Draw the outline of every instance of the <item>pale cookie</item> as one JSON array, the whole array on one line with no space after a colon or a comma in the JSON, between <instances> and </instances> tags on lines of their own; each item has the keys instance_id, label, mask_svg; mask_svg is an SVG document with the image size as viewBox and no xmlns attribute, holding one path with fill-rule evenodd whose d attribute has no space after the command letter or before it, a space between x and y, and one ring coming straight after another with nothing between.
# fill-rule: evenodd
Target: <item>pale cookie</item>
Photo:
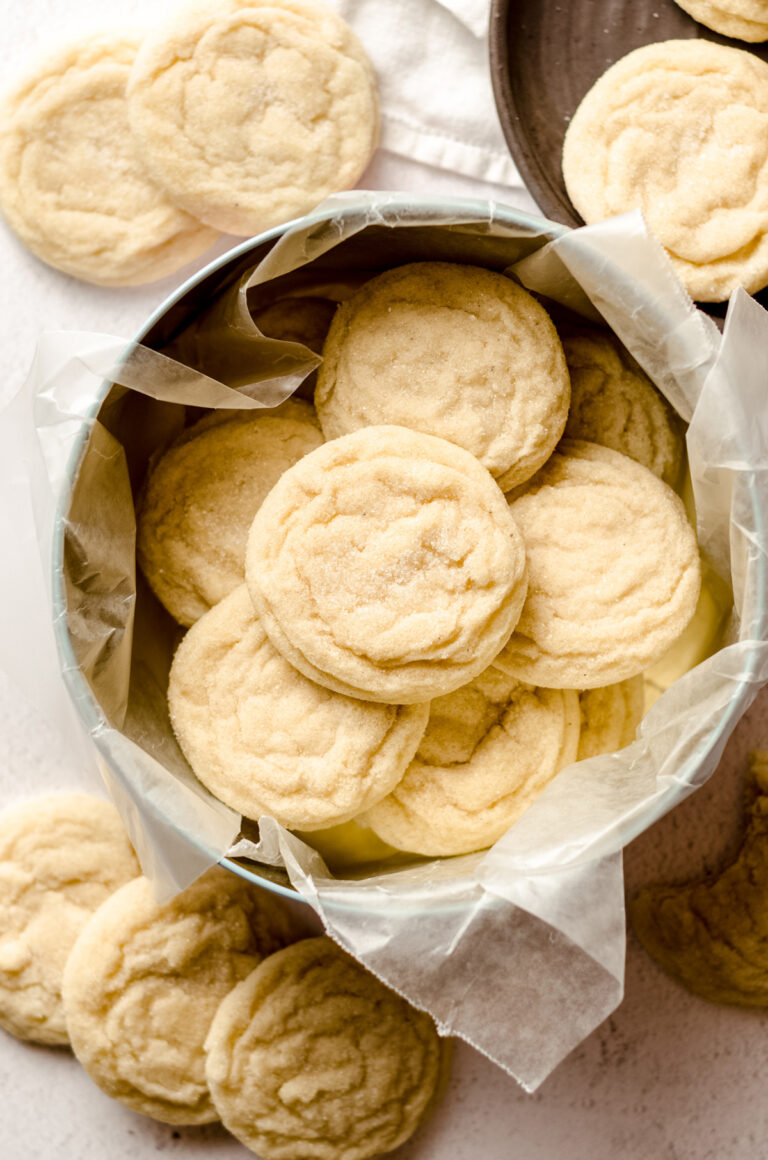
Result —
<instances>
[{"instance_id":1,"label":"pale cookie","mask_svg":"<svg viewBox=\"0 0 768 1160\"><path fill-rule=\"evenodd\" d=\"M588 224L638 207L671 258L674 268L695 300L724 301L738 285L753 293L768 283L768 65L752 53L702 40L677 40L643 46L614 64L594 85L573 115L564 143L563 176L573 204Z\"/></svg>"},{"instance_id":2,"label":"pale cookie","mask_svg":"<svg viewBox=\"0 0 768 1160\"><path fill-rule=\"evenodd\" d=\"M217 234L177 207L149 175L137 153L129 127L126 88L139 40L114 35L90 38L47 59L4 99L0 121L0 207L9 225L32 252L47 263L75 277L106 286L138 285L169 275L204 252L215 241Z\"/></svg>"},{"instance_id":3,"label":"pale cookie","mask_svg":"<svg viewBox=\"0 0 768 1160\"><path fill-rule=\"evenodd\" d=\"M261 502L284 471L324 442L311 404L292 399L273 411L217 411L186 430L153 464L142 494L137 518L137 548L139 564L157 597L180 624L190 625L243 582L245 552L249 528Z\"/></svg>"},{"instance_id":4,"label":"pale cookie","mask_svg":"<svg viewBox=\"0 0 768 1160\"><path fill-rule=\"evenodd\" d=\"M185 6L145 39L132 74L129 91L131 125L150 171L178 204L208 224L226 232L250 236L305 213L330 194L354 186L373 153L378 132L378 105L372 69L356 36L340 17L315 0L214 0Z\"/></svg>"},{"instance_id":5,"label":"pale cookie","mask_svg":"<svg viewBox=\"0 0 768 1160\"><path fill-rule=\"evenodd\" d=\"M431 702L428 726L413 762L391 793L357 820L393 846L423 855L454 855L489 847L507 831L562 768L576 760L580 727L579 700L575 691L539 689L524 685L492 665L466 686Z\"/></svg>"},{"instance_id":6,"label":"pale cookie","mask_svg":"<svg viewBox=\"0 0 768 1160\"><path fill-rule=\"evenodd\" d=\"M696 20L711 29L725 36L749 42L759 42L768 40L768 3L764 0L717 0L717 4L709 0L676 0L679 6Z\"/></svg>"},{"instance_id":7,"label":"pale cookie","mask_svg":"<svg viewBox=\"0 0 768 1160\"><path fill-rule=\"evenodd\" d=\"M252 819L268 813L287 827L313 830L344 822L387 794L401 778L422 736L428 718L428 705L391 706L357 700L316 685L291 666L273 647L255 614L244 584L197 622L178 647L170 673L168 695L171 721L180 744L197 776L215 796Z\"/></svg>"},{"instance_id":8,"label":"pale cookie","mask_svg":"<svg viewBox=\"0 0 768 1160\"><path fill-rule=\"evenodd\" d=\"M531 482L525 493L511 503L511 511L525 539L529 573L528 596L515 632L497 659L497 664L527 683L558 688L595 688L633 677L659 657L683 631L695 611L700 585L700 564L696 538L679 497L650 471L617 452L593 443L564 440L555 454Z\"/></svg>"},{"instance_id":9,"label":"pale cookie","mask_svg":"<svg viewBox=\"0 0 768 1160\"><path fill-rule=\"evenodd\" d=\"M526 591L525 550L521 536L493 479L471 454L445 441L396 426L369 427L328 443L307 456L282 476L257 513L250 533L246 557L246 578L254 605L273 644L295 668L323 686L368 700L401 703L421 702L464 685L486 667L507 640L518 619Z\"/></svg>"},{"instance_id":10,"label":"pale cookie","mask_svg":"<svg viewBox=\"0 0 768 1160\"><path fill-rule=\"evenodd\" d=\"M643 717L644 705L644 683L641 675L622 682L604 687L585 690L579 694L581 725L577 760L582 760L602 754L615 752L635 740L637 726Z\"/></svg>"},{"instance_id":11,"label":"pale cookie","mask_svg":"<svg viewBox=\"0 0 768 1160\"><path fill-rule=\"evenodd\" d=\"M331 439L368 425L397 424L450 440L474 454L505 490L530 477L546 461L563 433L570 399L569 380L560 340L546 312L527 291L504 276L482 268L438 262L422 262L394 268L373 279L339 308L331 325L318 374L315 402L325 437Z\"/></svg>"},{"instance_id":12,"label":"pale cookie","mask_svg":"<svg viewBox=\"0 0 768 1160\"><path fill-rule=\"evenodd\" d=\"M566 437L598 443L616 450L642 464L673 487L679 481L683 456L683 444L680 425L672 410L642 370L612 336L603 331L573 330L561 335L571 380L571 406L565 430Z\"/></svg>"},{"instance_id":13,"label":"pale cookie","mask_svg":"<svg viewBox=\"0 0 768 1160\"><path fill-rule=\"evenodd\" d=\"M709 1001L746 1007L768 1007L768 792L768 752L757 751L750 754L747 827L742 846L735 859L718 874L697 882L645 887L628 908L634 929L645 949L669 975L693 993Z\"/></svg>"},{"instance_id":14,"label":"pale cookie","mask_svg":"<svg viewBox=\"0 0 768 1160\"><path fill-rule=\"evenodd\" d=\"M83 925L110 894L141 872L115 807L104 800L80 794L66 794L35 799L0 813L0 1026L20 1038L46 1044L67 1044L68 1038L61 996L61 980L67 958Z\"/></svg>"},{"instance_id":15,"label":"pale cookie","mask_svg":"<svg viewBox=\"0 0 768 1160\"><path fill-rule=\"evenodd\" d=\"M96 1084L112 1097L143 1114L170 1124L202 1124L218 1119L205 1079L204 1041L219 1003L262 959L295 937L290 913L271 896L217 866L167 904L156 903L149 881L142 877L122 888L99 909L83 930L69 958L64 975L64 1005L73 1051Z\"/></svg>"},{"instance_id":16,"label":"pale cookie","mask_svg":"<svg viewBox=\"0 0 768 1160\"><path fill-rule=\"evenodd\" d=\"M442 1047L431 1018L408 1004L326 938L305 939L267 959L228 995L217 1011L206 1042L206 1075L217 1110L229 1131L264 1160L296 1160L297 1156L319 1160L365 1160L395 1149L413 1134L433 1099L440 1080Z\"/></svg>"}]
</instances>

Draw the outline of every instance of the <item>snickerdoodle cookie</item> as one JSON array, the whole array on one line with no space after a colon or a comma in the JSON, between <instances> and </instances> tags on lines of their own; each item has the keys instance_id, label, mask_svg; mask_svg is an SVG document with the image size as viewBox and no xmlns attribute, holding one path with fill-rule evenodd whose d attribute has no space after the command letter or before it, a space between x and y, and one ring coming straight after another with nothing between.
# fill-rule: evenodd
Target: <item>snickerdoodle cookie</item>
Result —
<instances>
[{"instance_id":1,"label":"snickerdoodle cookie","mask_svg":"<svg viewBox=\"0 0 768 1160\"><path fill-rule=\"evenodd\" d=\"M601 687L636 675L658 658L683 630L695 611L700 587L700 564L696 536L678 496L646 468L608 447L567 439L510 507L525 539L530 587L519 623L496 663L521 680L546 687L581 689Z\"/></svg>"},{"instance_id":2,"label":"snickerdoodle cookie","mask_svg":"<svg viewBox=\"0 0 768 1160\"><path fill-rule=\"evenodd\" d=\"M492 665L466 686L431 702L428 725L413 762L391 793L357 820L395 847L426 855L454 855L488 847L505 833L561 768L576 760L580 727L579 699L574 691L533 688L522 684Z\"/></svg>"},{"instance_id":3,"label":"snickerdoodle cookie","mask_svg":"<svg viewBox=\"0 0 768 1160\"><path fill-rule=\"evenodd\" d=\"M34 799L0 813L0 1025L17 1037L45 1044L67 1044L68 1038L61 997L61 980L68 955L83 925L110 894L141 872L117 811L109 802L82 794L63 794Z\"/></svg>"},{"instance_id":4,"label":"snickerdoodle cookie","mask_svg":"<svg viewBox=\"0 0 768 1160\"><path fill-rule=\"evenodd\" d=\"M246 556L246 578L254 605L272 643L296 669L331 689L368 700L402 703L423 702L467 683L493 660L517 623L526 591L525 547L503 496L487 471L468 452L441 439L397 426L367 427L317 448L283 475L259 509L250 532Z\"/></svg>"},{"instance_id":5,"label":"snickerdoodle cookie","mask_svg":"<svg viewBox=\"0 0 768 1160\"><path fill-rule=\"evenodd\" d=\"M581 726L577 759L581 760L601 754L614 752L635 740L637 726L642 718L644 709L644 686L642 676L638 676L612 685L582 691L579 695Z\"/></svg>"},{"instance_id":6,"label":"snickerdoodle cookie","mask_svg":"<svg viewBox=\"0 0 768 1160\"><path fill-rule=\"evenodd\" d=\"M293 398L274 410L216 411L183 432L153 463L138 508L137 548L139 564L158 598L179 623L188 626L243 582L245 551L249 527L262 501L284 471L324 442L311 404Z\"/></svg>"},{"instance_id":7,"label":"snickerdoodle cookie","mask_svg":"<svg viewBox=\"0 0 768 1160\"><path fill-rule=\"evenodd\" d=\"M140 41L128 37L107 35L87 39L46 59L4 99L0 119L0 209L16 234L37 257L73 276L104 286L139 285L166 276L203 253L216 239L216 233L180 209L153 180L138 155L129 127L126 87Z\"/></svg>"},{"instance_id":8,"label":"snickerdoodle cookie","mask_svg":"<svg viewBox=\"0 0 768 1160\"><path fill-rule=\"evenodd\" d=\"M710 0L676 0L679 6L696 20L711 29L725 36L749 42L759 42L768 40L768 3L764 0L719 0L715 3Z\"/></svg>"},{"instance_id":9,"label":"snickerdoodle cookie","mask_svg":"<svg viewBox=\"0 0 768 1160\"><path fill-rule=\"evenodd\" d=\"M568 374L560 340L546 312L527 291L504 276L482 268L439 262L422 262L394 268L368 282L336 312L324 349L314 398L325 437L334 438L371 424L398 424L452 441L475 455L505 491L531 476L549 456L564 430L570 397Z\"/></svg>"},{"instance_id":10,"label":"snickerdoodle cookie","mask_svg":"<svg viewBox=\"0 0 768 1160\"><path fill-rule=\"evenodd\" d=\"M176 652L170 674L168 696L172 724L182 748L197 776L216 796L251 819L268 813L288 827L310 830L345 822L389 792L401 777L422 736L428 716L428 705L386 705L357 700L316 685L291 666L273 647L254 611L244 584L192 626Z\"/></svg>"},{"instance_id":11,"label":"snickerdoodle cookie","mask_svg":"<svg viewBox=\"0 0 768 1160\"><path fill-rule=\"evenodd\" d=\"M612 335L605 331L573 329L561 335L571 380L571 406L565 430L566 437L590 441L610 447L642 464L673 487L678 483L683 459L683 446L681 425L671 408L641 369Z\"/></svg>"},{"instance_id":12,"label":"snickerdoodle cookie","mask_svg":"<svg viewBox=\"0 0 768 1160\"><path fill-rule=\"evenodd\" d=\"M144 39L129 85L130 122L148 168L173 200L207 224L229 233L252 235L307 212L327 195L353 186L368 163L378 136L378 105L372 70L360 43L341 17L316 0L210 0L186 5Z\"/></svg>"},{"instance_id":13,"label":"snickerdoodle cookie","mask_svg":"<svg viewBox=\"0 0 768 1160\"><path fill-rule=\"evenodd\" d=\"M290 913L273 897L217 866L167 904L156 903L148 880L140 877L117 892L91 918L75 944L64 974L64 1005L73 1051L90 1076L107 1094L145 1115L172 1124L201 1124L218 1119L205 1081L203 1044L212 1019L222 998L264 958L296 937Z\"/></svg>"},{"instance_id":14,"label":"snickerdoodle cookie","mask_svg":"<svg viewBox=\"0 0 768 1160\"><path fill-rule=\"evenodd\" d=\"M609 68L586 95L573 116L564 142L563 173L568 192L578 212L590 223L639 207L672 260L673 266L695 300L724 301L738 285L753 293L768 283L768 64L752 53L699 39L661 42L638 48Z\"/></svg>"},{"instance_id":15,"label":"snickerdoodle cookie","mask_svg":"<svg viewBox=\"0 0 768 1160\"><path fill-rule=\"evenodd\" d=\"M298 1156L324 1160L366 1160L396 1148L412 1135L433 1100L441 1074L443 1049L431 1018L408 1004L326 938L305 939L268 958L228 995L219 1007L206 1040L206 1075L216 1107L227 1129L264 1160L292 1160Z\"/></svg>"}]
</instances>

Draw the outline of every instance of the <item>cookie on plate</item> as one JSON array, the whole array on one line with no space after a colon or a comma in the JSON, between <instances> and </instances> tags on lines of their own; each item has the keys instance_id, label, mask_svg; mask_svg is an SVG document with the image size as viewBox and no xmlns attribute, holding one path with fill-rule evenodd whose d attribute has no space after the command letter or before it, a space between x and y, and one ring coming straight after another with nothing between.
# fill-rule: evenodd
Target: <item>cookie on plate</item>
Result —
<instances>
[{"instance_id":1,"label":"cookie on plate","mask_svg":"<svg viewBox=\"0 0 768 1160\"><path fill-rule=\"evenodd\" d=\"M601 754L615 752L635 740L637 727L643 717L644 705L644 684L642 676L638 676L609 686L581 691L579 695L581 722L577 761Z\"/></svg>"},{"instance_id":2,"label":"cookie on plate","mask_svg":"<svg viewBox=\"0 0 768 1160\"><path fill-rule=\"evenodd\" d=\"M206 1040L206 1075L216 1107L227 1130L264 1160L287 1160L298 1155L323 1160L366 1160L396 1148L413 1134L435 1097L441 1079L444 1051L431 1018L408 1005L327 938L305 939L266 959L221 1002Z\"/></svg>"},{"instance_id":3,"label":"cookie on plate","mask_svg":"<svg viewBox=\"0 0 768 1160\"><path fill-rule=\"evenodd\" d=\"M768 148L764 126L768 123L768 64L752 53L699 39L660 42L638 48L609 68L586 95L571 120L564 142L563 175L572 203L588 224L638 207L668 253L675 270L696 301L723 301L738 285L753 293L768 284Z\"/></svg>"},{"instance_id":4,"label":"cookie on plate","mask_svg":"<svg viewBox=\"0 0 768 1160\"><path fill-rule=\"evenodd\" d=\"M184 6L145 38L132 73L129 89L130 121L148 169L178 205L218 230L250 236L306 213L330 193L353 187L368 163L378 138L378 104L372 69L357 38L338 15L316 0L210 0Z\"/></svg>"},{"instance_id":5,"label":"cookie on plate","mask_svg":"<svg viewBox=\"0 0 768 1160\"><path fill-rule=\"evenodd\" d=\"M0 122L0 209L14 232L38 258L75 277L107 287L143 284L170 274L205 251L217 238L216 232L181 210L153 180L138 155L129 127L126 87L140 41L126 36L107 35L87 39L46 59L3 100Z\"/></svg>"},{"instance_id":6,"label":"cookie on plate","mask_svg":"<svg viewBox=\"0 0 768 1160\"><path fill-rule=\"evenodd\" d=\"M292 399L272 410L216 411L183 432L153 463L140 500L137 522L137 559L152 589L171 615L182 625L189 626L243 582L245 551L249 527L261 502L284 471L324 442L311 403Z\"/></svg>"},{"instance_id":7,"label":"cookie on plate","mask_svg":"<svg viewBox=\"0 0 768 1160\"><path fill-rule=\"evenodd\" d=\"M544 687L586 689L609 685L636 675L658 658L680 634L694 614L699 594L701 573L697 541L680 498L645 467L606 447L584 441L562 440L559 449L510 506L525 540L529 573L529 591L519 624L495 662L518 679Z\"/></svg>"},{"instance_id":8,"label":"cookie on plate","mask_svg":"<svg viewBox=\"0 0 768 1160\"><path fill-rule=\"evenodd\" d=\"M575 329L560 333L571 379L571 405L565 430L565 437L594 442L614 449L642 464L672 487L679 482L683 458L683 441L680 423L669 405L642 370L613 336L604 331Z\"/></svg>"},{"instance_id":9,"label":"cookie on plate","mask_svg":"<svg viewBox=\"0 0 768 1160\"><path fill-rule=\"evenodd\" d=\"M328 443L309 454L281 477L254 518L246 554L246 580L257 612L272 643L294 667L319 684L351 696L394 704L423 702L465 684L491 662L516 625L526 590L525 546L502 495L488 472L468 452L443 440L398 426L368 427Z\"/></svg>"},{"instance_id":10,"label":"cookie on plate","mask_svg":"<svg viewBox=\"0 0 768 1160\"><path fill-rule=\"evenodd\" d=\"M455 855L488 847L504 834L559 771L577 758L580 726L579 697L571 690L539 689L524 685L492 665L466 686L431 702L428 725L414 760L390 794L357 819L394 847L425 855Z\"/></svg>"},{"instance_id":11,"label":"cookie on plate","mask_svg":"<svg viewBox=\"0 0 768 1160\"><path fill-rule=\"evenodd\" d=\"M768 40L768 7L765 0L719 0L715 3L710 0L676 0L679 6L696 20L711 29L725 36L749 42L760 42Z\"/></svg>"},{"instance_id":12,"label":"cookie on plate","mask_svg":"<svg viewBox=\"0 0 768 1160\"><path fill-rule=\"evenodd\" d=\"M474 454L506 490L530 477L548 458L562 434L570 401L569 380L560 340L546 312L526 290L502 275L482 268L442 262L421 262L394 268L369 281L337 311L328 334L318 375L315 401L323 432L329 440L369 425L397 424L447 439Z\"/></svg>"},{"instance_id":13,"label":"cookie on plate","mask_svg":"<svg viewBox=\"0 0 768 1160\"><path fill-rule=\"evenodd\" d=\"M140 874L139 866L116 809L109 802L83 794L64 794L42 797L8 809L0 815L0 1026L20 1038L44 1044L65 1044L69 1043L61 996L61 982L66 960L81 929L96 909L117 889Z\"/></svg>"},{"instance_id":14,"label":"cookie on plate","mask_svg":"<svg viewBox=\"0 0 768 1160\"><path fill-rule=\"evenodd\" d=\"M288 827L312 831L346 821L388 793L402 776L422 736L428 716L428 705L385 705L357 700L316 685L287 663L270 642L252 606L244 584L192 626L177 650L170 672L168 693L171 721L180 744L197 776L215 796L251 819L268 813Z\"/></svg>"},{"instance_id":15,"label":"cookie on plate","mask_svg":"<svg viewBox=\"0 0 768 1160\"><path fill-rule=\"evenodd\" d=\"M221 999L264 958L296 937L290 912L273 897L218 866L210 870L170 902L157 904L148 879L139 878L123 887L98 910L83 929L66 964L63 989L65 1013L74 1052L96 1085L135 1111L167 1123L193 1125L217 1120L206 1082L203 1044Z\"/></svg>"}]
</instances>

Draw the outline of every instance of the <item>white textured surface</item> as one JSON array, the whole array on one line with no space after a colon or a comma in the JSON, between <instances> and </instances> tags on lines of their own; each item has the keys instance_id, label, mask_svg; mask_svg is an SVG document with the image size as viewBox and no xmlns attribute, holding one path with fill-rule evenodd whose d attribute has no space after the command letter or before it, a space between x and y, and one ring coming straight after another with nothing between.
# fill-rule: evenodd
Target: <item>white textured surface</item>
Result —
<instances>
[{"instance_id":1,"label":"white textured surface","mask_svg":"<svg viewBox=\"0 0 768 1160\"><path fill-rule=\"evenodd\" d=\"M398 1155L405 1160L648 1160L756 1160L768 1154L768 1115L763 1078L768 1068L768 1013L711 1007L670 983L630 938L626 999L618 1011L563 1063L535 1096L525 1096L510 1079L466 1046L458 1045L450 1090L434 1118ZM173 1157L245 1160L248 1153L218 1126L180 1131L142 1119L101 1095L66 1051L31 1047L0 1034L0 1155L3 1160L148 1160L161 1152ZM27 256L4 229L0 229L0 311L4 322L0 358L0 403L12 396L26 372L40 328L98 330L129 336L183 275L138 290L104 291L71 281ZM738 842L741 776L749 748L768 745L768 698L762 697L738 727L714 780L632 845L626 858L629 886L713 867ZM10 665L27 676L28 693L45 714L63 702L48 637L44 589L33 555L20 543L5 543L0 580L0 668ZM79 786L99 792L99 786L29 708L0 679L0 804L53 789ZM31 0L15 5L5 0L1 10L0 60L3 79L19 69L33 48L93 27L94 9L83 0ZM501 191L379 153L363 184L373 187L501 197ZM114 14L152 13L151 0L107 0L98 13L103 25L118 22ZM14 499L0 495L0 528ZM529 209L525 195L514 193L503 199Z\"/></svg>"}]
</instances>

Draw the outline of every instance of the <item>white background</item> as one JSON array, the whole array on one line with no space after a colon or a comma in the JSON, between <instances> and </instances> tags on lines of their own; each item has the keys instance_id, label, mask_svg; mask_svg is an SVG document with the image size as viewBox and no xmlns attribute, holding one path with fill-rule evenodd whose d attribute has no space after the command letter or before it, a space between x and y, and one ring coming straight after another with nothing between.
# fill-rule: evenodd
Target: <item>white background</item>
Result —
<instances>
[{"instance_id":1,"label":"white background","mask_svg":"<svg viewBox=\"0 0 768 1160\"><path fill-rule=\"evenodd\" d=\"M768 1071L768 1013L713 1007L687 994L659 972L630 936L626 999L616 1013L561 1065L534 1097L521 1092L514 1082L469 1048L457 1044L452 1081L444 1101L431 1122L397 1154L403 1160L727 1160L755 1160L768 1155L768 1110L764 1078ZM177 1158L245 1159L248 1153L218 1126L177 1130L151 1122L110 1101L95 1088L67 1051L28 1047L0 1033L0 1158L7 1160L53 1157L60 1160L146 1160L161 1152ZM62 752L47 724L62 711L62 695L50 643L45 591L33 553L19 535L18 498L0 494L0 668L12 671L31 703L26 703L15 686L0 678L0 805L37 792L78 785L98 791L91 774ZM6 230L0 226L0 404L10 398L24 379L40 329L83 329L129 337L187 272L139 290L101 290L66 278L27 255ZM763 696L738 726L713 781L629 847L626 863L630 890L647 881L685 876L711 868L737 845L741 817L740 780L749 748L768 745L767 699ZM48 46L86 30L113 25L127 14L150 19L158 12L157 0L103 0L98 12L85 0L1 0L0 71L4 83L25 64L37 45ZM503 190L380 152L360 186L461 194L473 191L528 209L532 203L520 188Z\"/></svg>"}]
</instances>

